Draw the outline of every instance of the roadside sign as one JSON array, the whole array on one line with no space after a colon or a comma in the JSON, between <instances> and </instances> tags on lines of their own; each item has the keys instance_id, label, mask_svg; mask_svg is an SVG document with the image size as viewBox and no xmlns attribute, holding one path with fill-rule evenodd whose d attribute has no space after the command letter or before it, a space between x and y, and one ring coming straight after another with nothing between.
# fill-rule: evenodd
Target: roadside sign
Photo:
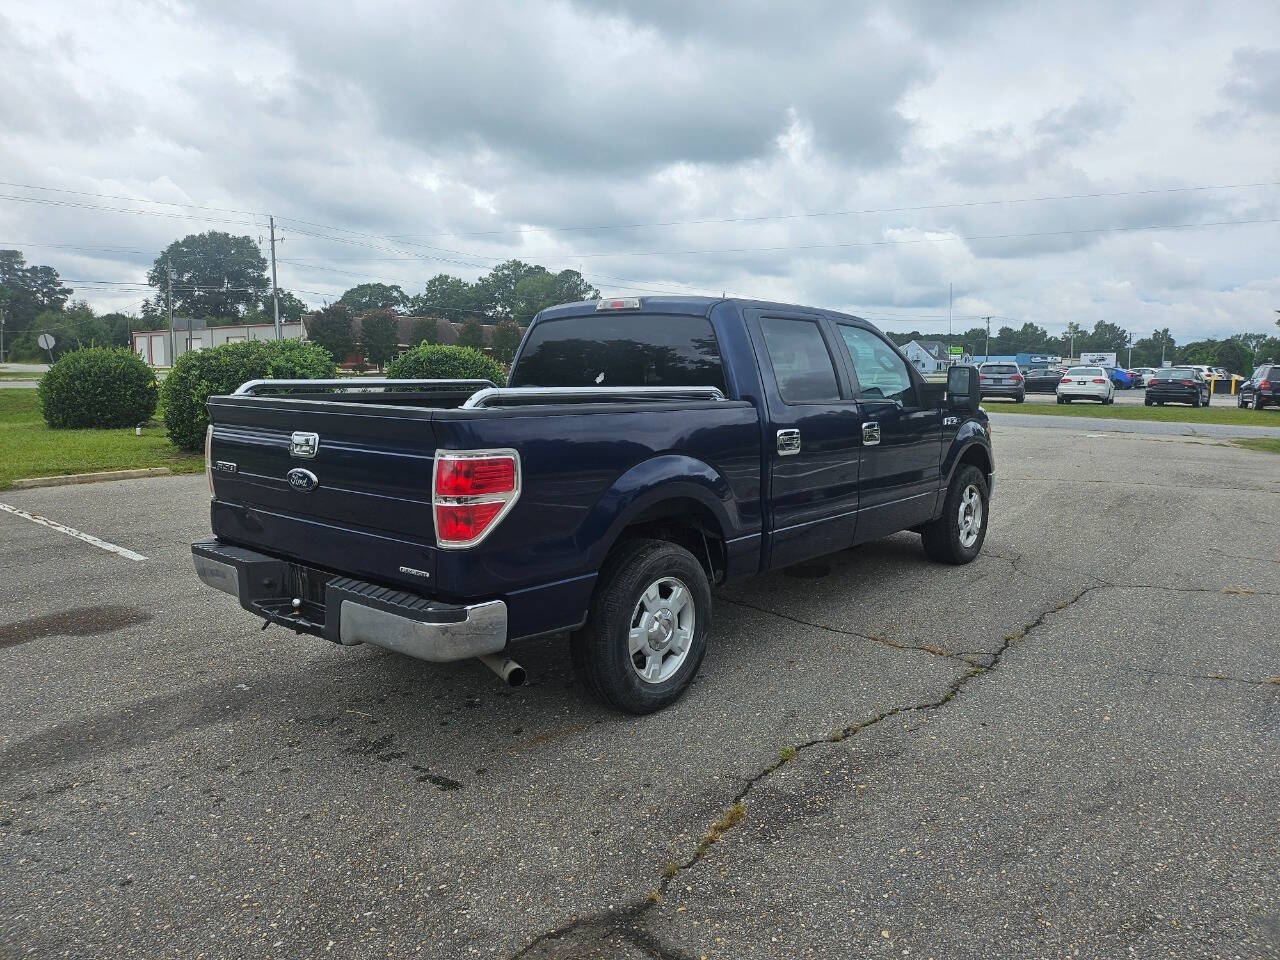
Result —
<instances>
[{"instance_id":1,"label":"roadside sign","mask_svg":"<svg viewBox=\"0 0 1280 960\"><path fill-rule=\"evenodd\" d=\"M40 348L46 350L51 350L55 345L55 339L50 333L43 333L38 336L37 342Z\"/></svg>"},{"instance_id":2,"label":"roadside sign","mask_svg":"<svg viewBox=\"0 0 1280 960\"><path fill-rule=\"evenodd\" d=\"M953 345L948 348L948 355L953 357L963 356L964 352L964 349L962 345Z\"/></svg>"},{"instance_id":3,"label":"roadside sign","mask_svg":"<svg viewBox=\"0 0 1280 960\"><path fill-rule=\"evenodd\" d=\"M1114 352L1081 352L1080 359L1080 364L1087 366L1106 366L1113 367L1117 366L1117 354Z\"/></svg>"}]
</instances>

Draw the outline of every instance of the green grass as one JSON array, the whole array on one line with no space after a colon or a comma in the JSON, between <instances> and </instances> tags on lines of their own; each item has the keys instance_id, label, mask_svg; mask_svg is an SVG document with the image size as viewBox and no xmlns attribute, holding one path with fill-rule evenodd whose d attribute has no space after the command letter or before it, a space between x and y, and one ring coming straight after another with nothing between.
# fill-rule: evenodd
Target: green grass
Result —
<instances>
[{"instance_id":1,"label":"green grass","mask_svg":"<svg viewBox=\"0 0 1280 960\"><path fill-rule=\"evenodd\" d=\"M1280 438L1239 438L1232 441L1235 444L1244 448L1260 452L1276 454L1280 454Z\"/></svg>"},{"instance_id":2,"label":"green grass","mask_svg":"<svg viewBox=\"0 0 1280 960\"><path fill-rule=\"evenodd\" d=\"M177 473L193 473L203 470L203 457L179 452L169 441L158 421L143 428L141 437L135 436L133 429L109 430L49 430L41 417L38 396L36 390L0 389L0 489L7 489L15 479L150 467L167 467Z\"/></svg>"},{"instance_id":3,"label":"green grass","mask_svg":"<svg viewBox=\"0 0 1280 960\"><path fill-rule=\"evenodd\" d=\"M1271 415L1266 411L1256 411L1238 408L1234 397L1215 397L1213 406L1194 408L1187 406L1145 406L1116 404L1105 406L1095 402L1086 401L1060 405L1056 403L989 403L984 406L988 413L1091 417L1099 419L1215 424L1239 426L1269 426L1280 427L1280 416Z\"/></svg>"}]
</instances>

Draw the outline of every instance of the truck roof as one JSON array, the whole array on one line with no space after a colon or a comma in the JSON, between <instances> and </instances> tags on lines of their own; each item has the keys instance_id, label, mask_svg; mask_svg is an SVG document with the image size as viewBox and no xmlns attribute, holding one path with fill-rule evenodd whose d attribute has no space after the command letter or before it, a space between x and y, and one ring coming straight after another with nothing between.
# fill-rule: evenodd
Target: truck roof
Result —
<instances>
[{"instance_id":1,"label":"truck roof","mask_svg":"<svg viewBox=\"0 0 1280 960\"><path fill-rule=\"evenodd\" d=\"M664 294L639 297L643 311L705 316L715 304L732 303L741 307L768 308L798 310L835 317L862 319L854 315L812 306L739 298ZM558 305L543 309L534 320L540 320L591 314L596 312L598 300L590 300Z\"/></svg>"}]
</instances>

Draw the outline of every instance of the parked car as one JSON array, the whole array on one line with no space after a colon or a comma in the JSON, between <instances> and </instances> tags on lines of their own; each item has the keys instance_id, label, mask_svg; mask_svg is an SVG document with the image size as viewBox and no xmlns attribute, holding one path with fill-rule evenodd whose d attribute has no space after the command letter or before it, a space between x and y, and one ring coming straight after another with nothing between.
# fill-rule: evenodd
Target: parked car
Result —
<instances>
[{"instance_id":1,"label":"parked car","mask_svg":"<svg viewBox=\"0 0 1280 960\"><path fill-rule=\"evenodd\" d=\"M1012 399L1019 404L1025 401L1024 375L1016 363L982 363L979 368L982 399L990 397L1002 397Z\"/></svg>"},{"instance_id":2,"label":"parked car","mask_svg":"<svg viewBox=\"0 0 1280 960\"><path fill-rule=\"evenodd\" d=\"M1105 368L1097 366L1076 366L1068 369L1062 377L1056 390L1058 404L1069 403L1076 399L1085 399L1096 400L1108 405L1114 403L1116 386L1107 375Z\"/></svg>"},{"instance_id":3,"label":"parked car","mask_svg":"<svg viewBox=\"0 0 1280 960\"><path fill-rule=\"evenodd\" d=\"M523 674L510 657L525 638L568 631L573 665L591 692L618 709L642 714L668 705L688 687L706 655L713 585L792 564L906 529L921 533L925 554L937 561L963 565L978 556L988 527L994 462L976 367L951 367L946 384L928 384L880 330L856 317L811 308L714 298L656 297L612 299L550 307L532 319L504 388L481 381L251 381L230 396L210 398L206 451L214 537L191 547L198 577L265 621L345 645L368 643L432 662L478 657L511 680Z\"/></svg>"},{"instance_id":4,"label":"parked car","mask_svg":"<svg viewBox=\"0 0 1280 960\"><path fill-rule=\"evenodd\" d=\"M1188 403L1194 407L1207 406L1211 403L1211 394L1209 382L1192 366L1161 368L1147 385L1144 402L1146 406L1161 405L1169 402Z\"/></svg>"},{"instance_id":5,"label":"parked car","mask_svg":"<svg viewBox=\"0 0 1280 960\"><path fill-rule=\"evenodd\" d=\"M1146 384L1155 373L1157 368L1145 367L1133 368L1130 372L1135 376L1135 388L1140 387L1145 387Z\"/></svg>"},{"instance_id":6,"label":"parked car","mask_svg":"<svg viewBox=\"0 0 1280 960\"><path fill-rule=\"evenodd\" d=\"M1126 370L1116 367L1103 367L1107 375L1118 389L1131 389L1134 384L1133 376Z\"/></svg>"},{"instance_id":7,"label":"parked car","mask_svg":"<svg viewBox=\"0 0 1280 960\"><path fill-rule=\"evenodd\" d=\"M1025 392L1032 393L1054 393L1065 371L1060 368L1033 368L1024 373L1024 384Z\"/></svg>"},{"instance_id":8,"label":"parked car","mask_svg":"<svg viewBox=\"0 0 1280 960\"><path fill-rule=\"evenodd\" d=\"M1268 404L1280 405L1280 364L1267 363L1256 368L1249 379L1242 382L1237 389L1238 406L1242 407L1251 406L1256 410L1260 410Z\"/></svg>"}]
</instances>

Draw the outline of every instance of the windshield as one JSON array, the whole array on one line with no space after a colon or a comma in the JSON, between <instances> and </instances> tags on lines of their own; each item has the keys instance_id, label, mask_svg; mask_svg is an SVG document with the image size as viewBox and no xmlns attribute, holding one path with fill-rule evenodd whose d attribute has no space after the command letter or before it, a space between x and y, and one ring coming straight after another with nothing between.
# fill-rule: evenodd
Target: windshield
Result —
<instances>
[{"instance_id":1,"label":"windshield","mask_svg":"<svg viewBox=\"0 0 1280 960\"><path fill-rule=\"evenodd\" d=\"M1099 377L1105 375L1103 369L1098 367L1072 367L1067 372L1066 376L1077 377Z\"/></svg>"},{"instance_id":2,"label":"windshield","mask_svg":"<svg viewBox=\"0 0 1280 960\"><path fill-rule=\"evenodd\" d=\"M1189 368L1178 368L1164 368L1158 371L1154 374L1155 378L1162 379L1178 379L1193 378L1195 375L1195 371Z\"/></svg>"},{"instance_id":3,"label":"windshield","mask_svg":"<svg viewBox=\"0 0 1280 960\"><path fill-rule=\"evenodd\" d=\"M709 320L700 316L674 316L621 312L543 320L534 325L512 371L511 387L654 386L708 386L726 388L717 342Z\"/></svg>"},{"instance_id":4,"label":"windshield","mask_svg":"<svg viewBox=\"0 0 1280 960\"><path fill-rule=\"evenodd\" d=\"M1013 364L1000 364L995 363L982 365L980 369L982 373L993 374L1014 374L1019 372L1019 368Z\"/></svg>"}]
</instances>

